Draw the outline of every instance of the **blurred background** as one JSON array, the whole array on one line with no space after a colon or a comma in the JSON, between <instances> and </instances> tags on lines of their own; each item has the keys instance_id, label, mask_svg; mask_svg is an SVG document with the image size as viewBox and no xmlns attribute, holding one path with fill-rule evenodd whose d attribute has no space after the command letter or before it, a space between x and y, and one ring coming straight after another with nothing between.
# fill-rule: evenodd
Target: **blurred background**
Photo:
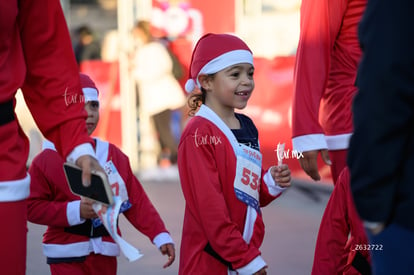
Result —
<instances>
[{"instance_id":1,"label":"blurred background","mask_svg":"<svg viewBox=\"0 0 414 275\"><path fill-rule=\"evenodd\" d=\"M133 170L145 177L151 178L163 172L158 170L160 149L157 140L157 134L149 116L140 107L136 81L133 75L134 62L133 57L137 47L132 31L135 23L141 20L150 21L153 38L161 39L179 62L182 70L178 80L183 87L187 78L192 49L199 37L208 32L232 33L244 39L254 52L256 70L255 74L256 88L245 112L253 119L259 129L261 146L265 166L269 166L277 161L275 150L279 143L286 143L285 151L289 153L284 161L289 164L295 178L303 180L307 180L292 152L291 139L291 101L293 90L292 84L295 55L299 34L299 22L300 0L212 0L208 1L198 0L61 0L62 7L65 13L80 71L87 73L94 79L100 91L100 121L94 135L118 145L129 156ZM40 149L42 137L32 120L22 100L18 100L17 112L25 130L31 141L31 151L28 164ZM171 120L171 127L177 141L188 117L185 106L180 110L174 110ZM330 184L331 180L329 168L320 161L322 181L318 184Z\"/></svg>"}]
</instances>

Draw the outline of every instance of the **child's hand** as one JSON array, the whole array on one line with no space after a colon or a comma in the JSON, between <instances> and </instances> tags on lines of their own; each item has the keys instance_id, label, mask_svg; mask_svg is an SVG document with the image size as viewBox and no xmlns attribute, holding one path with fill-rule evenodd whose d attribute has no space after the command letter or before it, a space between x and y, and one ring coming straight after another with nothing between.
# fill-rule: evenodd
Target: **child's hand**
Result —
<instances>
[{"instance_id":1,"label":"child's hand","mask_svg":"<svg viewBox=\"0 0 414 275\"><path fill-rule=\"evenodd\" d=\"M267 270L267 266L264 267L252 275L266 275L267 273L266 268Z\"/></svg>"},{"instance_id":2,"label":"child's hand","mask_svg":"<svg viewBox=\"0 0 414 275\"><path fill-rule=\"evenodd\" d=\"M277 184L281 187L286 188L284 187L289 187L291 184L291 174L290 169L289 169L287 164L283 164L279 166L275 166L271 168L271 174L276 183Z\"/></svg>"},{"instance_id":3,"label":"child's hand","mask_svg":"<svg viewBox=\"0 0 414 275\"><path fill-rule=\"evenodd\" d=\"M80 208L80 217L84 219L88 219L97 218L98 216L93 209L92 204L93 206L94 201L90 199L85 197L81 197Z\"/></svg>"},{"instance_id":4,"label":"child's hand","mask_svg":"<svg viewBox=\"0 0 414 275\"><path fill-rule=\"evenodd\" d=\"M169 244L165 244L160 247L160 252L161 250L162 255L168 255L168 261L164 264L163 268L167 268L168 267L174 262L175 258L175 249L174 244L168 243Z\"/></svg>"}]
</instances>

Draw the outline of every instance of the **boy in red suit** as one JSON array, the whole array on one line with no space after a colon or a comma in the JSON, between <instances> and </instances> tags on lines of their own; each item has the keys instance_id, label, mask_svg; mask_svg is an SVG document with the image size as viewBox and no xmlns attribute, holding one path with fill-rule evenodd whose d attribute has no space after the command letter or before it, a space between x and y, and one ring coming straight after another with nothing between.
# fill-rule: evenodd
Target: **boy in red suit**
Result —
<instances>
[{"instance_id":1,"label":"boy in red suit","mask_svg":"<svg viewBox=\"0 0 414 275\"><path fill-rule=\"evenodd\" d=\"M97 274L112 275L116 274L117 266L116 256L120 255L120 248L109 235L104 226L100 224L96 214L92 207L93 201L80 197L71 193L63 171L63 165L64 161L56 151L53 144L48 142L43 150L33 161L29 170L32 180L28 202L28 221L49 226L43 238L43 251L47 259L52 274ZM175 258L175 251L173 242L158 213L150 201L141 185L132 172L129 163L128 157L112 144L95 138L94 147L98 160L103 167L114 167L118 178L116 185L111 186L115 195L123 195L126 199L121 210L134 227L147 236L160 250L162 254L167 254L169 258L164 267L171 265ZM85 102L85 108L88 114L86 124L89 135L95 130L99 119L99 112L98 91L93 82L87 75L80 74L81 85L85 97L78 99Z\"/></svg>"}]
</instances>

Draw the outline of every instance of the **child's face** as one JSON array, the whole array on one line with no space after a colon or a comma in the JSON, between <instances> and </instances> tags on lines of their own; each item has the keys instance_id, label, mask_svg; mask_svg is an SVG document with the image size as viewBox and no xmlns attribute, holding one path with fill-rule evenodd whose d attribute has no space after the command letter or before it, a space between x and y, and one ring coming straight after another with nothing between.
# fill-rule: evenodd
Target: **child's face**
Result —
<instances>
[{"instance_id":1,"label":"child's face","mask_svg":"<svg viewBox=\"0 0 414 275\"><path fill-rule=\"evenodd\" d=\"M233 108L241 109L245 108L252 93L255 85L253 77L254 72L254 68L251 64L245 63L241 63L226 68L216 73L213 78L210 79L207 84L208 86L206 100L206 104L210 107L224 109L235 109Z\"/></svg>"},{"instance_id":2,"label":"child's face","mask_svg":"<svg viewBox=\"0 0 414 275\"><path fill-rule=\"evenodd\" d=\"M88 115L86 120L86 124L87 130L89 135L91 135L94 130L96 129L98 121L99 121L99 102L97 101L88 101L85 105L85 111L86 109Z\"/></svg>"}]
</instances>

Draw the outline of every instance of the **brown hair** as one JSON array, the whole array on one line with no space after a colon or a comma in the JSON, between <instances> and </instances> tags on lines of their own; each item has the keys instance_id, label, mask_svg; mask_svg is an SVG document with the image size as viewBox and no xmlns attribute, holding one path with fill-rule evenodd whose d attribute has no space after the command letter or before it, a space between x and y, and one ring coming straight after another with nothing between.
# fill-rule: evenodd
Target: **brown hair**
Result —
<instances>
[{"instance_id":1,"label":"brown hair","mask_svg":"<svg viewBox=\"0 0 414 275\"><path fill-rule=\"evenodd\" d=\"M188 99L188 105L190 109L188 113L189 116L194 116L196 112L201 105L205 103L206 93L207 93L205 89L201 87L201 91L193 92Z\"/></svg>"},{"instance_id":2,"label":"brown hair","mask_svg":"<svg viewBox=\"0 0 414 275\"><path fill-rule=\"evenodd\" d=\"M188 113L189 116L194 116L196 112L201 105L205 103L207 92L207 90L202 87L201 86L200 91L194 92L191 94L188 100L188 105L190 108L189 112ZM206 75L211 79L214 79L215 73L214 74L210 74Z\"/></svg>"}]
</instances>

